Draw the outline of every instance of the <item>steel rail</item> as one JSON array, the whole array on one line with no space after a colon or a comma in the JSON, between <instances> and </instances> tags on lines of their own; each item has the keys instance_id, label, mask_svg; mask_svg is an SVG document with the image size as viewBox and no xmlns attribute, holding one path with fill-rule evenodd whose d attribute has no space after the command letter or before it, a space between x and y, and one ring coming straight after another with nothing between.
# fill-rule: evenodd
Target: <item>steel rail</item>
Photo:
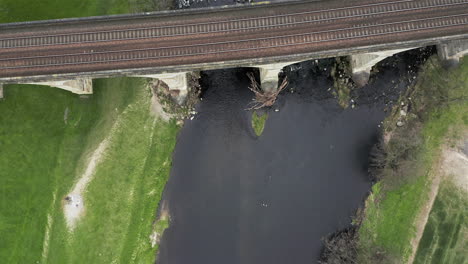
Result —
<instances>
[{"instance_id":1,"label":"steel rail","mask_svg":"<svg viewBox=\"0 0 468 264\"><path fill-rule=\"evenodd\" d=\"M127 52L150 51L181 48L189 48L227 44L236 44L244 42L258 41L263 40L269 40L281 38L296 37L300 36L315 35L327 33L331 33L343 31L365 29L400 24L433 20L447 18L452 18L468 16L468 13L462 13L464 14L448 15L435 17L415 19L400 21L383 23L353 27L339 28L341 29L325 30L306 33L291 34L278 36L254 38L238 40L212 42L189 45L179 45L160 47L155 48L135 49L113 50L109 51L87 52L70 53L45 55L27 56L20 57L0 58L0 62L5 61L25 60L30 59L53 58L67 56L73 56L94 55L118 53Z\"/></svg>"},{"instance_id":2,"label":"steel rail","mask_svg":"<svg viewBox=\"0 0 468 264\"><path fill-rule=\"evenodd\" d=\"M279 23L263 26L252 27L250 26L233 29L198 31L189 33L169 34L164 34L152 36L113 38L99 40L59 42L42 44L38 44L9 46L5 45L1 47L5 49L10 49L28 47L48 46L55 45L63 45L81 43L96 43L114 41L133 40L182 36L187 36L199 34L234 32L239 31L281 27L295 25L328 21L351 18L372 16L382 14L393 13L417 10L421 10L440 7L449 7L459 5L464 5L468 4L468 0L462 2L443 4L437 4L420 7L406 8L397 9L397 10L371 12L363 14L359 14L348 16L343 16L321 19L317 19L288 23ZM123 32L125 33L166 28L176 29L178 27L182 27L202 25L217 24L227 22L246 20L253 21L263 19L263 17L256 17L258 18L218 21L216 22L200 23L182 25L173 25L153 27L148 27L116 30L88 32L82 32L67 34L45 35L37 35L13 38L8 38L0 39L0 43L8 41L11 41L27 39L44 39L50 37L59 38L57 37L80 36L86 36L87 34L96 35L102 33L110 33ZM267 17L276 18L290 16L297 14L313 13L314 11L308 12L294 13ZM390 3L402 3L414 2L414 0L406 0L404 1L399 1L375 4L372 5L382 5Z\"/></svg>"},{"instance_id":3,"label":"steel rail","mask_svg":"<svg viewBox=\"0 0 468 264\"><path fill-rule=\"evenodd\" d=\"M378 36L390 35L400 33L410 32L424 30L429 30L433 29L450 27L455 26L468 25L468 21L463 23L453 24L444 24L439 26L425 27L419 27L414 29L400 30L395 30L390 32L380 33L364 34L359 36L347 37L342 37L318 40L316 41L308 41L298 42L291 44L277 45L273 45L261 47L244 48L236 49L230 49L218 51L206 52L193 53L177 55L163 56L145 57L141 58L115 59L102 60L79 62L69 62L53 64L50 63L46 64L24 65L20 66L6 67L0 67L0 69L20 69L25 68L48 67L70 65L95 64L100 64L112 62L120 62L140 60L146 60L162 58L167 58L205 55L221 53L232 52L266 49L282 47L293 46L331 41L344 40L349 40ZM412 21L405 21L403 22L396 22L392 24L403 23L407 23ZM77 55L83 55L82 53Z\"/></svg>"},{"instance_id":4,"label":"steel rail","mask_svg":"<svg viewBox=\"0 0 468 264\"><path fill-rule=\"evenodd\" d=\"M165 58L200 55L236 51L250 50L271 48L273 47L292 46L305 44L312 43L317 43L329 41L363 38L364 37L393 34L397 33L432 29L444 27L457 26L464 25L468 24L468 21L463 23L422 28L418 28L406 30L394 31L382 33L364 35L352 37L339 38L329 39L324 39L316 41L305 42L301 42L285 45L281 45L262 47L255 47L246 49L242 49L220 50L213 52L207 52L176 55L158 56L138 58L133 57L128 59L106 60L102 60L79 62L62 63L52 64L51 63L45 64L24 65L20 66L8 67L0 67L4 69L27 68L37 67L58 66L62 65L79 64L87 64L125 61L138 60L144 60L160 58ZM128 50L131 51L146 51L151 49L143 49L141 50ZM85 54L88 55L94 55L92 54ZM84 55L82 54L76 54L79 55ZM69 55L72 56L77 56L75 55ZM105 55L106 53L102 53Z\"/></svg>"},{"instance_id":5,"label":"steel rail","mask_svg":"<svg viewBox=\"0 0 468 264\"><path fill-rule=\"evenodd\" d=\"M112 62L120 62L140 60L145 60L161 58L159 57L136 58L113 60L101 61L89 62L67 63L56 64L25 66L20 68L51 67L55 66L74 65L89 64L91 63L100 64ZM226 50L220 51L201 53L194 53L186 55L179 55L182 56L195 56L213 54L232 52L247 51L253 50L264 49L276 48L294 46L298 45L296 42L295 44L273 45L264 47L256 48L258 47L252 48L247 48ZM335 41L342 40L363 38L401 33L414 31L416 30L402 30L398 31L386 33L369 34L355 37L351 37L337 38L326 40L327 41ZM440 26L422 29L423 30L427 30L446 27L448 27L444 25ZM314 41L310 42L304 42L298 44L309 44L322 42L324 41ZM468 25L468 21L467 23L462 23L458 25ZM165 56L168 58L175 57L173 56ZM3 68L8 68L7 66ZM417 29L417 30L421 30L421 29Z\"/></svg>"},{"instance_id":6,"label":"steel rail","mask_svg":"<svg viewBox=\"0 0 468 264\"><path fill-rule=\"evenodd\" d=\"M339 10L356 8L363 7L377 6L384 5L400 3L414 2L416 0L398 0L400 1L395 1L378 3L362 5L352 6L333 9L327 9L310 11L300 12L286 14L263 16L251 18L243 18L228 20L215 21L194 23L188 24L179 24L163 26L151 27L147 27L135 28L136 30L147 29L154 29L171 27L184 26L192 26L214 24L229 22L246 21L250 20L268 18L273 18L285 16L298 15L331 11L335 11ZM104 33L111 32L126 31L126 29L121 30L87 31L84 32L74 33L71 34ZM30 35L33 37L40 37L57 36L52 34L50 35ZM21 38L28 38L28 36L24 37L18 37ZM8 39L17 39L15 38L5 38Z\"/></svg>"},{"instance_id":7,"label":"steel rail","mask_svg":"<svg viewBox=\"0 0 468 264\"><path fill-rule=\"evenodd\" d=\"M278 24L256 27L243 27L238 29L201 31L192 33L170 34L166 34L159 36L153 36L145 37L147 36L132 38L127 37L125 38L116 38L100 40L80 41L44 44L32 45L25 45L10 47L3 47L6 48L11 48L30 47L81 43L96 43L110 41L133 40L149 38L168 37L188 35L209 33L230 32L271 27L278 27L298 24L311 23L358 17L366 16L370 16L387 13L392 13L433 8L438 7L449 7L451 6L468 4L468 2L459 2L461 3L438 4L430 6L419 7L395 10L374 12L375 13L360 14L349 16L343 16L334 18L322 19L315 19L310 21L289 23ZM32 36L13 38L7 38L2 40L31 39L36 38L43 39L49 37L71 36L72 35L86 36L86 34L111 33L120 32L136 32L140 30L148 30L166 28L172 28L192 26L200 25L217 24L225 22L232 22L237 20L228 20L226 21L193 24L179 25L174 25L154 27L147 27L131 29L127 29L107 31L87 32L83 32L67 34L50 35L40 36ZM295 14L310 13L314 12L302 12L300 13L296 13L273 16L269 16L267 17L276 18L286 16L291 16ZM412 2L415 0L406 0L402 1L396 1L393 3ZM242 19L236 21L247 20L258 20L263 18L259 17L260 18ZM384 3L372 4L375 5L383 5L393 2Z\"/></svg>"}]
</instances>

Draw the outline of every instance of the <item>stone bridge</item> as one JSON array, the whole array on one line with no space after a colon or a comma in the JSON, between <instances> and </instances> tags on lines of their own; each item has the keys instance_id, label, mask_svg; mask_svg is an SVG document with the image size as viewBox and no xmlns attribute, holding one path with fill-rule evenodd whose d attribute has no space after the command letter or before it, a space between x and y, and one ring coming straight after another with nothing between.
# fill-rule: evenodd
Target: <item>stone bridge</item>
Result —
<instances>
[{"instance_id":1,"label":"stone bridge","mask_svg":"<svg viewBox=\"0 0 468 264\"><path fill-rule=\"evenodd\" d=\"M366 85L371 68L380 61L396 53L415 48L437 44L439 56L450 65L456 64L468 51L468 0L353 0L349 1L331 0L330 1L294 2L172 11L125 15L0 24L0 83L33 83L53 86L79 94L92 94L92 79L120 76L148 77L161 79L172 89L187 90L187 72L235 67L259 67L263 90L277 89L278 75L284 66L302 61L339 56L349 56L355 82L359 85ZM0 97L4 93L0 87Z\"/></svg>"}]
</instances>

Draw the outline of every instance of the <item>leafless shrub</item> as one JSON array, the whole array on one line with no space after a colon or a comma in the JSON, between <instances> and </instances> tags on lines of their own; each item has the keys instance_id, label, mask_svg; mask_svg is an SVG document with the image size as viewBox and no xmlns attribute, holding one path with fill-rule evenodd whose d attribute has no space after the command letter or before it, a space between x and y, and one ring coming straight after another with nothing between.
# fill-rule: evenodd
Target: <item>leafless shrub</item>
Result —
<instances>
[{"instance_id":1,"label":"leafless shrub","mask_svg":"<svg viewBox=\"0 0 468 264\"><path fill-rule=\"evenodd\" d=\"M369 168L368 170L371 180L375 181L379 179L381 175L382 171L385 167L386 166L387 156L386 152L384 148L384 144L382 139L381 139L373 145L370 151L369 156Z\"/></svg>"},{"instance_id":2,"label":"leafless shrub","mask_svg":"<svg viewBox=\"0 0 468 264\"><path fill-rule=\"evenodd\" d=\"M285 89L286 88L288 84L287 77L284 78L280 86L276 90L272 91L263 91L252 73L249 73L247 74L249 78L251 83L249 87L248 87L255 95L255 97L253 101L252 106L247 109L250 110L256 110L265 107L269 107L273 105L276 101L277 97L281 91Z\"/></svg>"},{"instance_id":3,"label":"leafless shrub","mask_svg":"<svg viewBox=\"0 0 468 264\"><path fill-rule=\"evenodd\" d=\"M324 239L324 248L322 251L319 262L321 264L350 264L357 263L357 247L358 249L357 240L357 231L355 227L353 227L337 232Z\"/></svg>"}]
</instances>

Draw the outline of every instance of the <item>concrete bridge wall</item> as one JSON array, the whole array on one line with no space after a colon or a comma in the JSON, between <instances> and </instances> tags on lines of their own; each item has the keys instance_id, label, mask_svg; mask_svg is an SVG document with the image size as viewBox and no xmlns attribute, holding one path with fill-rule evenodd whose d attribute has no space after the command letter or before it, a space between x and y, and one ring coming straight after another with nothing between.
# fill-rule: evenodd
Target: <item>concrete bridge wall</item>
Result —
<instances>
[{"instance_id":1,"label":"concrete bridge wall","mask_svg":"<svg viewBox=\"0 0 468 264\"><path fill-rule=\"evenodd\" d=\"M451 65L457 65L462 57L468 54L468 40L455 40L450 42L438 45L437 48L439 57L446 62Z\"/></svg>"}]
</instances>

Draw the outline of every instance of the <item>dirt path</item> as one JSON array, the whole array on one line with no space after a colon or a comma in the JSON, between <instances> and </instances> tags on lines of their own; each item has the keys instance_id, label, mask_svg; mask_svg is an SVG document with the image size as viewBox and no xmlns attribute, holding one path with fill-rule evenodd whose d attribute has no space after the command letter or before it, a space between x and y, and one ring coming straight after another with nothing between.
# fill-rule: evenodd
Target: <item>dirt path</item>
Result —
<instances>
[{"instance_id":1,"label":"dirt path","mask_svg":"<svg viewBox=\"0 0 468 264\"><path fill-rule=\"evenodd\" d=\"M105 138L99 145L90 157L85 171L81 176L71 192L67 195L66 200L64 207L64 213L68 227L71 231L74 229L76 222L83 214L85 210L83 199L83 193L87 185L91 181L97 166L102 159L103 155L107 148L109 144L109 138Z\"/></svg>"},{"instance_id":2,"label":"dirt path","mask_svg":"<svg viewBox=\"0 0 468 264\"><path fill-rule=\"evenodd\" d=\"M172 115L169 114L165 112L158 98L153 93L151 100L151 113L153 113L156 117L160 117L163 121L169 121L172 116Z\"/></svg>"},{"instance_id":3,"label":"dirt path","mask_svg":"<svg viewBox=\"0 0 468 264\"><path fill-rule=\"evenodd\" d=\"M459 187L463 189L468 192L468 159L467 154L456 150L452 150L446 158L444 165L444 170L448 177ZM468 144L468 138L467 141L467 146Z\"/></svg>"},{"instance_id":4,"label":"dirt path","mask_svg":"<svg viewBox=\"0 0 468 264\"><path fill-rule=\"evenodd\" d=\"M413 264L419 242L422 236L438 191L441 181L448 177L456 183L460 187L468 191L468 156L457 148L443 147L442 154L434 168L434 173L432 176L432 180L430 188L428 200L426 206L423 207L415 223L416 229L416 234L411 242L412 248L412 253L408 260L408 264ZM468 144L468 133L463 141L458 145Z\"/></svg>"},{"instance_id":5,"label":"dirt path","mask_svg":"<svg viewBox=\"0 0 468 264\"><path fill-rule=\"evenodd\" d=\"M105 152L108 148L112 138L118 128L120 124L120 119L117 119L111 128L109 133L107 137L101 142L88 159L85 171L79 178L77 182L74 186L71 192L66 196L65 200L64 209L64 213L67 224L70 231L73 231L77 221L82 217L85 212L85 206L83 196L85 190L87 186L93 178L96 170L97 165L101 162Z\"/></svg>"},{"instance_id":6,"label":"dirt path","mask_svg":"<svg viewBox=\"0 0 468 264\"><path fill-rule=\"evenodd\" d=\"M168 121L174 116L170 114L165 112L158 97L155 93L155 88L154 88L150 85L152 85L150 82L149 90L150 88L152 94L151 101L150 112L156 116L156 117L160 117L163 121ZM160 85L160 84L159 80L155 85Z\"/></svg>"}]
</instances>

